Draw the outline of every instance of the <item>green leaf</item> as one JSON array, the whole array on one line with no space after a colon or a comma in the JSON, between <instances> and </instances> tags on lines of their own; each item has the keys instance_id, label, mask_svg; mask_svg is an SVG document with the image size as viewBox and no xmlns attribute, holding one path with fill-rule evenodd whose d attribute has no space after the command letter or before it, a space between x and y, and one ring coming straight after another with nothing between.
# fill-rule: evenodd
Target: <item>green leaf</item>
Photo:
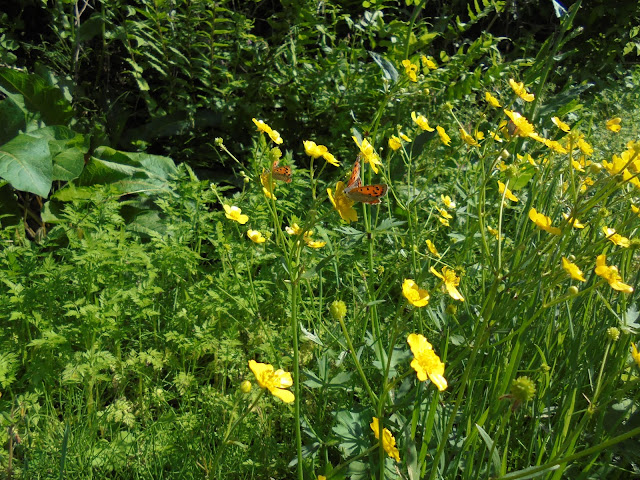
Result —
<instances>
[{"instance_id":1,"label":"green leaf","mask_svg":"<svg viewBox=\"0 0 640 480\"><path fill-rule=\"evenodd\" d=\"M78 177L81 173L84 167L84 157L89 149L89 143L88 138L74 132L69 128L62 126L51 126L30 132L30 135L47 139L49 143L49 147L53 162L53 180L69 181Z\"/></svg>"},{"instance_id":2,"label":"green leaf","mask_svg":"<svg viewBox=\"0 0 640 480\"><path fill-rule=\"evenodd\" d=\"M26 131L26 117L23 109L12 99L7 98L0 102L0 124L2 125L2 129L0 129L0 144L8 141L12 138L19 134L21 130Z\"/></svg>"},{"instance_id":3,"label":"green leaf","mask_svg":"<svg viewBox=\"0 0 640 480\"><path fill-rule=\"evenodd\" d=\"M382 70L384 78L392 82L392 83L396 83L398 79L398 73L393 64L383 57L375 52L369 51L370 56L372 57L375 63L379 65Z\"/></svg>"},{"instance_id":4,"label":"green leaf","mask_svg":"<svg viewBox=\"0 0 640 480\"><path fill-rule=\"evenodd\" d=\"M0 147L0 177L4 178L17 190L30 192L45 197L49 194L52 184L53 167L48 143L45 138L40 138L27 134L21 134Z\"/></svg>"},{"instance_id":5,"label":"green leaf","mask_svg":"<svg viewBox=\"0 0 640 480\"><path fill-rule=\"evenodd\" d=\"M479 425L475 424L477 430L484 441L489 451L491 451L491 459L495 472L500 472L501 463L500 460L500 456L497 448L494 448L494 442L483 428Z\"/></svg>"},{"instance_id":6,"label":"green leaf","mask_svg":"<svg viewBox=\"0 0 640 480\"><path fill-rule=\"evenodd\" d=\"M26 108L32 112L38 112L44 122L48 125L66 125L72 117L73 113L71 105L64 97L62 93L58 88L47 85L44 80L40 76L33 74L28 74L8 68L0 68L0 90L8 94L19 94L23 96Z\"/></svg>"}]
</instances>

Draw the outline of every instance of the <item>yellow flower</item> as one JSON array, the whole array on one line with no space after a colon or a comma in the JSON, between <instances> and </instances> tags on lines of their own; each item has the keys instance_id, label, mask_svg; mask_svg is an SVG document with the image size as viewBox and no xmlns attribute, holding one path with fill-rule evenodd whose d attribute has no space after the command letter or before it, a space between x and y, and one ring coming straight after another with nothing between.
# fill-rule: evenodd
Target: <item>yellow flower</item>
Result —
<instances>
[{"instance_id":1,"label":"yellow flower","mask_svg":"<svg viewBox=\"0 0 640 480\"><path fill-rule=\"evenodd\" d=\"M557 117L552 117L551 120L558 128L565 132L569 132L571 130L570 129L569 125L563 122Z\"/></svg>"},{"instance_id":2,"label":"yellow flower","mask_svg":"<svg viewBox=\"0 0 640 480\"><path fill-rule=\"evenodd\" d=\"M620 131L621 129L621 119L620 117L616 117L611 119L606 122L606 128L611 131L616 133Z\"/></svg>"},{"instance_id":3,"label":"yellow flower","mask_svg":"<svg viewBox=\"0 0 640 480\"><path fill-rule=\"evenodd\" d=\"M630 245L630 241L628 238L624 237L617 233L615 229L609 228L605 226L601 228L603 232L612 243L621 247L628 248Z\"/></svg>"},{"instance_id":4,"label":"yellow flower","mask_svg":"<svg viewBox=\"0 0 640 480\"><path fill-rule=\"evenodd\" d=\"M438 133L443 144L450 147L451 139L445 131L443 127L439 126L436 126L437 133Z\"/></svg>"},{"instance_id":5,"label":"yellow flower","mask_svg":"<svg viewBox=\"0 0 640 480\"><path fill-rule=\"evenodd\" d=\"M460 278L456 276L455 271L446 266L442 267L442 273L438 272L433 266L430 268L430 272L439 278L444 282L446 289L449 295L455 300L464 301L463 297L457 288L460 282Z\"/></svg>"},{"instance_id":6,"label":"yellow flower","mask_svg":"<svg viewBox=\"0 0 640 480\"><path fill-rule=\"evenodd\" d=\"M421 57L421 61L423 65L424 66L431 70L433 70L437 69L437 66L435 62L431 59L423 55Z\"/></svg>"},{"instance_id":7,"label":"yellow flower","mask_svg":"<svg viewBox=\"0 0 640 480\"><path fill-rule=\"evenodd\" d=\"M255 243L265 243L266 239L264 237L261 232L254 230L251 229L247 231L247 233L248 237Z\"/></svg>"},{"instance_id":8,"label":"yellow flower","mask_svg":"<svg viewBox=\"0 0 640 480\"><path fill-rule=\"evenodd\" d=\"M318 476L317 480L326 480L326 477L322 475L318 475Z\"/></svg>"},{"instance_id":9,"label":"yellow flower","mask_svg":"<svg viewBox=\"0 0 640 480\"><path fill-rule=\"evenodd\" d=\"M519 200L512 192L510 189L504 187L506 187L504 183L500 181L498 181L499 193L501 194L505 194L505 197L514 202L518 202ZM506 189L506 194L505 192Z\"/></svg>"},{"instance_id":10,"label":"yellow flower","mask_svg":"<svg viewBox=\"0 0 640 480\"><path fill-rule=\"evenodd\" d=\"M579 148L585 155L589 155L589 156L593 154L593 147L587 142L582 138L580 138L577 142L578 149Z\"/></svg>"},{"instance_id":11,"label":"yellow flower","mask_svg":"<svg viewBox=\"0 0 640 480\"><path fill-rule=\"evenodd\" d=\"M284 143L278 132L274 130L262 120L256 120L254 117L252 120L257 127L260 132L267 133L271 139L273 141L277 144Z\"/></svg>"},{"instance_id":12,"label":"yellow flower","mask_svg":"<svg viewBox=\"0 0 640 480\"><path fill-rule=\"evenodd\" d=\"M562 257L562 264L563 268L573 279L585 282L586 280L583 275L583 273L580 269L576 264L572 263L564 257Z\"/></svg>"},{"instance_id":13,"label":"yellow flower","mask_svg":"<svg viewBox=\"0 0 640 480\"><path fill-rule=\"evenodd\" d=\"M417 74L418 66L414 64L410 61L410 60L406 59L402 61L402 65L403 65L405 69L405 73L407 74L412 82L417 82Z\"/></svg>"},{"instance_id":14,"label":"yellow flower","mask_svg":"<svg viewBox=\"0 0 640 480\"><path fill-rule=\"evenodd\" d=\"M384 427L383 431L383 435L382 444L384 449L390 457L395 459L398 462L400 462L399 451L396 445L396 440L388 429ZM373 416L373 420L370 427L374 433L376 439L379 439L380 429L379 419Z\"/></svg>"},{"instance_id":15,"label":"yellow flower","mask_svg":"<svg viewBox=\"0 0 640 480\"><path fill-rule=\"evenodd\" d=\"M264 171L260 176L261 183L263 187L263 192L265 196L269 199L277 200L274 193L275 183L269 172Z\"/></svg>"},{"instance_id":16,"label":"yellow flower","mask_svg":"<svg viewBox=\"0 0 640 480\"><path fill-rule=\"evenodd\" d=\"M534 94L528 93L524 86L523 82L517 82L513 79L509 79L509 84L515 93L522 99L527 102L532 102L535 98Z\"/></svg>"},{"instance_id":17,"label":"yellow flower","mask_svg":"<svg viewBox=\"0 0 640 480\"><path fill-rule=\"evenodd\" d=\"M360 144L355 136L352 136L352 138L360 150L366 161L371 167L375 174L378 174L378 170L377 165L383 165L373 146L369 142L366 138Z\"/></svg>"},{"instance_id":18,"label":"yellow flower","mask_svg":"<svg viewBox=\"0 0 640 480\"><path fill-rule=\"evenodd\" d=\"M456 205L454 201L453 202L449 195L443 196L445 195L441 194L441 199L444 204L446 208L451 209L455 209Z\"/></svg>"},{"instance_id":19,"label":"yellow flower","mask_svg":"<svg viewBox=\"0 0 640 480\"><path fill-rule=\"evenodd\" d=\"M597 257L596 262L595 273L608 281L609 285L615 290L625 293L632 293L634 289L630 285L624 284L616 266L606 266L606 255L603 253Z\"/></svg>"},{"instance_id":20,"label":"yellow flower","mask_svg":"<svg viewBox=\"0 0 640 480\"><path fill-rule=\"evenodd\" d=\"M396 151L401 148L402 144L400 140L397 136L393 135L389 139L388 143L389 147L393 150Z\"/></svg>"},{"instance_id":21,"label":"yellow flower","mask_svg":"<svg viewBox=\"0 0 640 480\"><path fill-rule=\"evenodd\" d=\"M447 212L447 210L439 208L436 204L435 208L443 218L450 219L454 218Z\"/></svg>"},{"instance_id":22,"label":"yellow flower","mask_svg":"<svg viewBox=\"0 0 640 480\"><path fill-rule=\"evenodd\" d=\"M563 213L563 217L567 220L568 224L573 226L573 228L580 229L586 228L584 227L586 226L582 224L576 219L574 219L567 214Z\"/></svg>"},{"instance_id":23,"label":"yellow flower","mask_svg":"<svg viewBox=\"0 0 640 480\"><path fill-rule=\"evenodd\" d=\"M529 212L529 216L530 220L534 222L538 227L552 234L556 235L560 235L561 231L559 228L551 226L551 219L543 214L536 211L535 208L531 208Z\"/></svg>"},{"instance_id":24,"label":"yellow flower","mask_svg":"<svg viewBox=\"0 0 640 480\"><path fill-rule=\"evenodd\" d=\"M532 136L535 132L532 124L528 122L528 120L518 112L508 110L504 108L504 112L510 119L515 126L515 131L514 129L513 135L524 137L528 137Z\"/></svg>"},{"instance_id":25,"label":"yellow flower","mask_svg":"<svg viewBox=\"0 0 640 480\"><path fill-rule=\"evenodd\" d=\"M463 128L460 128L459 130L463 141L468 144L472 146L479 146L479 144L475 138L467 133Z\"/></svg>"},{"instance_id":26,"label":"yellow flower","mask_svg":"<svg viewBox=\"0 0 640 480\"><path fill-rule=\"evenodd\" d=\"M638 366L639 368L640 366L640 354L637 349L636 345L632 342L631 344L632 350L631 354L633 359Z\"/></svg>"},{"instance_id":27,"label":"yellow flower","mask_svg":"<svg viewBox=\"0 0 640 480\"><path fill-rule=\"evenodd\" d=\"M303 239L308 247L316 249L324 247L327 243L323 241L317 241L312 239L312 231L308 231L304 233Z\"/></svg>"},{"instance_id":28,"label":"yellow flower","mask_svg":"<svg viewBox=\"0 0 640 480\"><path fill-rule=\"evenodd\" d=\"M488 226L487 229L491 235L493 235L497 240L501 240L502 238L502 236L500 236L498 230Z\"/></svg>"},{"instance_id":29,"label":"yellow flower","mask_svg":"<svg viewBox=\"0 0 640 480\"><path fill-rule=\"evenodd\" d=\"M226 218L237 222L241 224L245 224L250 218L246 215L241 213L241 209L237 206L233 206L223 205L223 210L224 208Z\"/></svg>"},{"instance_id":30,"label":"yellow flower","mask_svg":"<svg viewBox=\"0 0 640 480\"><path fill-rule=\"evenodd\" d=\"M497 98L494 97L489 91L485 92L485 100L492 106L496 108L500 108L501 106Z\"/></svg>"},{"instance_id":31,"label":"yellow flower","mask_svg":"<svg viewBox=\"0 0 640 480\"><path fill-rule=\"evenodd\" d=\"M317 145L314 141L304 140L303 143L305 149L305 153L314 159L322 157L329 163L337 167L341 165L330 152L329 154L327 147L323 145Z\"/></svg>"},{"instance_id":32,"label":"yellow flower","mask_svg":"<svg viewBox=\"0 0 640 480\"><path fill-rule=\"evenodd\" d=\"M349 222L358 220L357 213L353 207L354 202L344 194L344 184L342 181L338 181L336 186L335 195L334 197L330 188L326 189L331 203L338 212L343 220Z\"/></svg>"},{"instance_id":33,"label":"yellow flower","mask_svg":"<svg viewBox=\"0 0 640 480\"><path fill-rule=\"evenodd\" d=\"M557 153L564 154L568 153L568 150L564 147L557 141L553 140L544 139L543 143L550 149L555 151Z\"/></svg>"},{"instance_id":34,"label":"yellow flower","mask_svg":"<svg viewBox=\"0 0 640 480\"><path fill-rule=\"evenodd\" d=\"M414 356L411 366L416 372L419 381L426 381L428 377L440 391L444 391L448 385L444 375L444 364L434 351L432 346L422 334L409 334L407 341Z\"/></svg>"},{"instance_id":35,"label":"yellow flower","mask_svg":"<svg viewBox=\"0 0 640 480\"><path fill-rule=\"evenodd\" d=\"M302 228L296 223L294 223L290 226L285 227L285 230L287 234L292 235L298 235L302 232Z\"/></svg>"},{"instance_id":36,"label":"yellow flower","mask_svg":"<svg viewBox=\"0 0 640 480\"><path fill-rule=\"evenodd\" d=\"M451 226L447 218L441 217L443 216L438 216L438 220L439 220L441 224L447 227Z\"/></svg>"},{"instance_id":37,"label":"yellow flower","mask_svg":"<svg viewBox=\"0 0 640 480\"><path fill-rule=\"evenodd\" d=\"M430 127L427 118L422 115L416 114L416 112L412 111L411 113L411 117L414 122L423 130L431 132L435 130L434 129Z\"/></svg>"},{"instance_id":38,"label":"yellow flower","mask_svg":"<svg viewBox=\"0 0 640 480\"><path fill-rule=\"evenodd\" d=\"M409 279L405 279L402 286L403 294L407 299L410 303L416 307L423 307L427 305L429 301L430 297L429 293L425 290L420 288L413 280Z\"/></svg>"},{"instance_id":39,"label":"yellow flower","mask_svg":"<svg viewBox=\"0 0 640 480\"><path fill-rule=\"evenodd\" d=\"M640 208L636 206L633 204L631 204L631 208L632 212L640 217Z\"/></svg>"},{"instance_id":40,"label":"yellow flower","mask_svg":"<svg viewBox=\"0 0 640 480\"><path fill-rule=\"evenodd\" d=\"M293 403L295 399L294 394L286 389L293 385L293 381L290 373L279 369L275 371L273 366L269 364L259 363L253 360L249 360L249 366L255 376L260 387L267 389L276 397L286 403Z\"/></svg>"},{"instance_id":41,"label":"yellow flower","mask_svg":"<svg viewBox=\"0 0 640 480\"><path fill-rule=\"evenodd\" d=\"M435 246L431 240L426 240L426 243L429 250L432 254L438 258L441 258L441 256L437 250Z\"/></svg>"}]
</instances>

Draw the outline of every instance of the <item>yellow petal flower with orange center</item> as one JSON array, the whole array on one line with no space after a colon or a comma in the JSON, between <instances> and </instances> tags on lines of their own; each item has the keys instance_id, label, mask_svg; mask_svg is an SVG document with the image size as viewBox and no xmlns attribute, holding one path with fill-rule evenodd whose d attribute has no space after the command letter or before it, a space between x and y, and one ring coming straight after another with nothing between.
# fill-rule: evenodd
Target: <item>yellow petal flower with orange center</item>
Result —
<instances>
[{"instance_id":1,"label":"yellow petal flower with orange center","mask_svg":"<svg viewBox=\"0 0 640 480\"><path fill-rule=\"evenodd\" d=\"M271 394L286 403L293 403L295 399L294 394L286 389L292 386L293 382L291 374L280 369L274 371L274 367L269 364L259 363L253 360L249 360L249 367L255 376L258 383L261 388L269 390Z\"/></svg>"},{"instance_id":2,"label":"yellow petal flower with orange center","mask_svg":"<svg viewBox=\"0 0 640 480\"><path fill-rule=\"evenodd\" d=\"M444 391L448 386L446 379L444 377L444 371L445 365L434 351L432 346L423 335L413 333L408 336L407 341L414 356L411 366L416 372L419 381L426 381L427 377L440 391Z\"/></svg>"},{"instance_id":3,"label":"yellow petal flower with orange center","mask_svg":"<svg viewBox=\"0 0 640 480\"><path fill-rule=\"evenodd\" d=\"M409 279L405 279L402 286L403 294L412 305L419 308L428 305L429 300L430 296L427 290L421 289L413 280Z\"/></svg>"},{"instance_id":4,"label":"yellow petal flower with orange center","mask_svg":"<svg viewBox=\"0 0 640 480\"><path fill-rule=\"evenodd\" d=\"M438 272L433 266L430 268L430 272L442 280L449 295L454 299L460 301L464 301L463 297L457 288L460 282L460 278L456 276L455 271L446 266L442 267L442 273Z\"/></svg>"},{"instance_id":5,"label":"yellow petal flower with orange center","mask_svg":"<svg viewBox=\"0 0 640 480\"><path fill-rule=\"evenodd\" d=\"M396 445L396 440L388 429L384 427L383 432L382 444L383 448L388 455L390 457L394 459L398 462L400 462L399 451ZM376 439L379 439L380 429L379 419L373 416L373 420L370 427L374 433Z\"/></svg>"}]
</instances>

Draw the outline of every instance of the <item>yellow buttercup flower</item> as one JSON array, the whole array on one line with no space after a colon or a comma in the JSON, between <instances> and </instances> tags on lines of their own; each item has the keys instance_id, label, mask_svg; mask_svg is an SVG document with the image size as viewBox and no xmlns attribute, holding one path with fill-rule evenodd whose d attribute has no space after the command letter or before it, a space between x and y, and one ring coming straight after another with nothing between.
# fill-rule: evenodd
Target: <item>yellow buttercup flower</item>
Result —
<instances>
[{"instance_id":1,"label":"yellow buttercup flower","mask_svg":"<svg viewBox=\"0 0 640 480\"><path fill-rule=\"evenodd\" d=\"M436 129L442 143L447 146L450 146L451 140L451 139L444 129L444 128L440 126L436 126Z\"/></svg>"},{"instance_id":2,"label":"yellow buttercup flower","mask_svg":"<svg viewBox=\"0 0 640 480\"><path fill-rule=\"evenodd\" d=\"M583 229L586 227L576 219L570 218L568 214L563 213L563 217L567 220L568 224L573 226L573 228L579 229Z\"/></svg>"},{"instance_id":3,"label":"yellow buttercup flower","mask_svg":"<svg viewBox=\"0 0 640 480\"><path fill-rule=\"evenodd\" d=\"M532 124L528 122L528 120L518 112L508 110L504 108L504 113L509 117L515 127L513 134L518 136L525 137L531 137L535 132Z\"/></svg>"},{"instance_id":4,"label":"yellow buttercup flower","mask_svg":"<svg viewBox=\"0 0 640 480\"><path fill-rule=\"evenodd\" d=\"M501 106L498 99L494 97L489 91L485 92L485 100L492 106L496 108L500 108Z\"/></svg>"},{"instance_id":5,"label":"yellow buttercup flower","mask_svg":"<svg viewBox=\"0 0 640 480\"><path fill-rule=\"evenodd\" d=\"M266 241L266 240L262 234L262 233L256 230L251 229L247 231L247 235L254 243L258 243L258 244L267 242Z\"/></svg>"},{"instance_id":6,"label":"yellow buttercup flower","mask_svg":"<svg viewBox=\"0 0 640 480\"><path fill-rule=\"evenodd\" d=\"M415 113L417 112L412 111L411 113L411 117L412 119L422 130L431 132L435 130L434 129L430 127L427 119L423 115L417 114Z\"/></svg>"},{"instance_id":7,"label":"yellow buttercup flower","mask_svg":"<svg viewBox=\"0 0 640 480\"><path fill-rule=\"evenodd\" d=\"M318 241L311 239L313 231L308 231L304 233L303 239L308 247L316 249L324 247L327 243L323 241Z\"/></svg>"},{"instance_id":8,"label":"yellow buttercup flower","mask_svg":"<svg viewBox=\"0 0 640 480\"><path fill-rule=\"evenodd\" d=\"M406 59L402 61L403 68L404 67L405 68L405 72L409 77L412 82L417 82L417 74L418 66L414 64L410 61L411 60Z\"/></svg>"},{"instance_id":9,"label":"yellow buttercup flower","mask_svg":"<svg viewBox=\"0 0 640 480\"><path fill-rule=\"evenodd\" d=\"M611 131L615 133L619 132L621 129L621 119L620 117L616 117L611 119L606 122L606 128Z\"/></svg>"},{"instance_id":10,"label":"yellow buttercup flower","mask_svg":"<svg viewBox=\"0 0 640 480\"><path fill-rule=\"evenodd\" d=\"M624 293L632 293L634 289L630 285L624 284L616 266L606 266L606 255L603 253L597 257L596 262L595 273L599 276L605 279L614 290L623 292Z\"/></svg>"},{"instance_id":11,"label":"yellow buttercup flower","mask_svg":"<svg viewBox=\"0 0 640 480\"><path fill-rule=\"evenodd\" d=\"M430 268L430 272L439 278L444 282L446 289L449 295L455 300L464 301L463 297L457 288L460 282L460 278L456 276L455 271L446 266L442 267L442 273L438 272L433 266Z\"/></svg>"},{"instance_id":12,"label":"yellow buttercup flower","mask_svg":"<svg viewBox=\"0 0 640 480\"><path fill-rule=\"evenodd\" d=\"M577 146L584 154L589 156L593 154L593 147L587 142L582 138L579 138L577 142Z\"/></svg>"},{"instance_id":13,"label":"yellow buttercup flower","mask_svg":"<svg viewBox=\"0 0 640 480\"><path fill-rule=\"evenodd\" d=\"M382 444L385 451L390 457L394 459L398 462L400 462L399 451L396 445L396 440L388 429L384 427L383 432ZM370 427L374 433L376 439L379 439L380 429L379 419L373 416L373 420Z\"/></svg>"},{"instance_id":14,"label":"yellow buttercup flower","mask_svg":"<svg viewBox=\"0 0 640 480\"><path fill-rule=\"evenodd\" d=\"M344 194L344 183L338 180L335 191L335 195L333 194L331 189L327 187L327 192L330 200L333 206L338 212L343 220L349 222L358 220L357 213L353 207L354 202Z\"/></svg>"},{"instance_id":15,"label":"yellow buttercup flower","mask_svg":"<svg viewBox=\"0 0 640 480\"><path fill-rule=\"evenodd\" d=\"M455 209L456 205L454 201L451 199L449 195L444 196L446 195L441 194L441 199L447 209Z\"/></svg>"},{"instance_id":16,"label":"yellow buttercup flower","mask_svg":"<svg viewBox=\"0 0 640 480\"><path fill-rule=\"evenodd\" d=\"M435 246L431 240L426 240L426 243L429 250L432 254L438 258L441 258L441 256L437 250Z\"/></svg>"},{"instance_id":17,"label":"yellow buttercup flower","mask_svg":"<svg viewBox=\"0 0 640 480\"><path fill-rule=\"evenodd\" d=\"M419 381L426 381L427 377L440 391L444 391L448 385L444 375L444 364L434 351L432 346L423 335L413 333L408 336L407 341L414 356L411 366L416 372Z\"/></svg>"},{"instance_id":18,"label":"yellow buttercup flower","mask_svg":"<svg viewBox=\"0 0 640 480\"><path fill-rule=\"evenodd\" d=\"M422 307L427 306L430 298L428 291L420 288L413 280L409 279L405 279L402 286L403 294L407 299L410 303L416 307Z\"/></svg>"},{"instance_id":19,"label":"yellow buttercup flower","mask_svg":"<svg viewBox=\"0 0 640 480\"><path fill-rule=\"evenodd\" d=\"M284 143L278 132L274 130L267 124L264 121L253 118L252 120L257 127L260 132L267 133L271 139L274 143L279 144Z\"/></svg>"},{"instance_id":20,"label":"yellow buttercup flower","mask_svg":"<svg viewBox=\"0 0 640 480\"><path fill-rule=\"evenodd\" d=\"M603 232L606 235L607 239L616 245L627 249L630 245L630 241L628 238L624 237L617 233L615 229L609 228L605 226L601 228Z\"/></svg>"},{"instance_id":21,"label":"yellow buttercup flower","mask_svg":"<svg viewBox=\"0 0 640 480\"><path fill-rule=\"evenodd\" d=\"M479 146L479 144L475 138L467 133L463 128L459 128L460 133L463 141L469 145L474 146Z\"/></svg>"},{"instance_id":22,"label":"yellow buttercup flower","mask_svg":"<svg viewBox=\"0 0 640 480\"><path fill-rule=\"evenodd\" d=\"M640 217L640 207L638 207L633 204L631 204L631 208L632 212Z\"/></svg>"},{"instance_id":23,"label":"yellow buttercup flower","mask_svg":"<svg viewBox=\"0 0 640 480\"><path fill-rule=\"evenodd\" d=\"M441 224L447 227L451 226L447 218L441 217L443 216L438 216L438 220L439 220Z\"/></svg>"},{"instance_id":24,"label":"yellow buttercup flower","mask_svg":"<svg viewBox=\"0 0 640 480\"><path fill-rule=\"evenodd\" d=\"M402 144L400 140L397 136L393 135L389 139L388 143L389 147L393 150L396 151L401 148Z\"/></svg>"},{"instance_id":25,"label":"yellow buttercup flower","mask_svg":"<svg viewBox=\"0 0 640 480\"><path fill-rule=\"evenodd\" d=\"M294 223L290 226L285 227L285 230L287 234L292 235L298 235L302 232L302 228L296 223Z\"/></svg>"},{"instance_id":26,"label":"yellow buttercup flower","mask_svg":"<svg viewBox=\"0 0 640 480\"><path fill-rule=\"evenodd\" d=\"M226 218L237 222L241 224L245 224L250 218L246 215L241 213L241 209L236 206L229 206L225 204L223 207L225 214Z\"/></svg>"},{"instance_id":27,"label":"yellow buttercup flower","mask_svg":"<svg viewBox=\"0 0 640 480\"><path fill-rule=\"evenodd\" d=\"M431 70L434 70L438 68L436 64L433 60L429 58L424 55L421 56L421 61L424 67L426 67Z\"/></svg>"},{"instance_id":28,"label":"yellow buttercup flower","mask_svg":"<svg viewBox=\"0 0 640 480\"><path fill-rule=\"evenodd\" d=\"M562 257L562 264L563 268L573 279L578 280L582 282L587 282L583 275L583 273L580 269L576 264L572 263L564 257Z\"/></svg>"},{"instance_id":29,"label":"yellow buttercup flower","mask_svg":"<svg viewBox=\"0 0 640 480\"><path fill-rule=\"evenodd\" d=\"M569 132L571 127L567 124L563 122L557 117L552 117L551 120L558 128L565 132Z\"/></svg>"},{"instance_id":30,"label":"yellow buttercup flower","mask_svg":"<svg viewBox=\"0 0 640 480\"><path fill-rule=\"evenodd\" d=\"M511 201L516 202L520 201L519 200L512 192L510 189L506 188L505 184L503 182L499 181L498 180L499 193L501 194L505 194L505 197ZM505 192L506 189L506 194Z\"/></svg>"},{"instance_id":31,"label":"yellow buttercup flower","mask_svg":"<svg viewBox=\"0 0 640 480\"><path fill-rule=\"evenodd\" d=\"M369 142L366 138L362 140L362 143L358 143L357 137L352 136L352 138L360 150L361 153L365 160L371 167L375 174L378 174L378 165L383 165L373 146Z\"/></svg>"},{"instance_id":32,"label":"yellow buttercup flower","mask_svg":"<svg viewBox=\"0 0 640 480\"><path fill-rule=\"evenodd\" d=\"M503 237L499 235L499 231L496 229L489 226L488 225L487 229L491 235L493 235L497 240L501 240L502 238Z\"/></svg>"},{"instance_id":33,"label":"yellow buttercup flower","mask_svg":"<svg viewBox=\"0 0 640 480\"><path fill-rule=\"evenodd\" d=\"M640 354L634 342L631 343L632 350L631 354L633 359L639 368L640 366Z\"/></svg>"},{"instance_id":34,"label":"yellow buttercup flower","mask_svg":"<svg viewBox=\"0 0 640 480\"><path fill-rule=\"evenodd\" d=\"M265 196L269 199L277 200L277 199L274 193L275 183L272 177L269 172L264 171L260 176L260 180L263 187L263 192Z\"/></svg>"},{"instance_id":35,"label":"yellow buttercup flower","mask_svg":"<svg viewBox=\"0 0 640 480\"><path fill-rule=\"evenodd\" d=\"M534 222L538 227L552 234L556 235L560 235L561 231L560 229L551 225L551 218L541 213L538 213L535 208L531 208L529 212L529 216L530 220Z\"/></svg>"},{"instance_id":36,"label":"yellow buttercup flower","mask_svg":"<svg viewBox=\"0 0 640 480\"><path fill-rule=\"evenodd\" d=\"M306 139L303 143L305 149L305 153L314 159L322 157L329 163L339 168L340 164L334 156L330 153L328 151L327 147L323 145L318 145L314 142Z\"/></svg>"},{"instance_id":37,"label":"yellow buttercup flower","mask_svg":"<svg viewBox=\"0 0 640 480\"><path fill-rule=\"evenodd\" d=\"M447 219L451 219L454 217L448 213L447 210L439 208L436 204L435 208L443 218Z\"/></svg>"},{"instance_id":38,"label":"yellow buttercup flower","mask_svg":"<svg viewBox=\"0 0 640 480\"><path fill-rule=\"evenodd\" d=\"M513 79L509 79L509 84L515 93L522 99L527 102L532 102L535 98L534 94L528 93L524 86L523 82L517 82Z\"/></svg>"},{"instance_id":39,"label":"yellow buttercup flower","mask_svg":"<svg viewBox=\"0 0 640 480\"><path fill-rule=\"evenodd\" d=\"M250 359L249 367L255 376L258 383L261 388L268 389L270 393L281 400L286 403L293 403L295 399L294 394L287 389L293 385L291 374L280 369L274 371L274 367L270 364L260 363Z\"/></svg>"}]
</instances>

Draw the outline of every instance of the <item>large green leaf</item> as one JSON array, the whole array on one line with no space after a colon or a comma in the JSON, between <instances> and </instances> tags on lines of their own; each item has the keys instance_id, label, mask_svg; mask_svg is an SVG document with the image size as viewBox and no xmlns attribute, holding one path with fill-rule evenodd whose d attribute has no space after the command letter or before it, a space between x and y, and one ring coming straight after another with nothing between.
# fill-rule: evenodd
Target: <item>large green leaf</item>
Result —
<instances>
[{"instance_id":1,"label":"large green leaf","mask_svg":"<svg viewBox=\"0 0 640 480\"><path fill-rule=\"evenodd\" d=\"M26 117L22 108L11 99L7 98L0 102L0 124L2 127L0 130L0 144L4 143L8 141L26 129Z\"/></svg>"},{"instance_id":2,"label":"large green leaf","mask_svg":"<svg viewBox=\"0 0 640 480\"><path fill-rule=\"evenodd\" d=\"M47 85L45 81L40 76L33 74L29 74L8 68L4 67L0 67L0 90L8 94L20 94L24 98L24 102L27 109L32 112L38 112L44 122L48 125L66 125L72 117L73 113L71 105L64 97L62 93L58 88Z\"/></svg>"},{"instance_id":3,"label":"large green leaf","mask_svg":"<svg viewBox=\"0 0 640 480\"><path fill-rule=\"evenodd\" d=\"M47 138L40 138L27 134L21 134L0 147L0 176L9 182L15 189L30 192L46 198L51 188L53 171L51 155Z\"/></svg>"},{"instance_id":4,"label":"large green leaf","mask_svg":"<svg viewBox=\"0 0 640 480\"><path fill-rule=\"evenodd\" d=\"M167 189L170 177L178 171L170 158L142 153L135 153L118 151L109 147L99 147L89 161L78 180L78 185L88 185L118 183L121 193L149 192Z\"/></svg>"},{"instance_id":5,"label":"large green leaf","mask_svg":"<svg viewBox=\"0 0 640 480\"><path fill-rule=\"evenodd\" d=\"M47 139L53 162L53 180L69 181L75 179L81 174L84 167L84 157L89 149L89 139L79 134L64 126L51 126L30 132L30 135Z\"/></svg>"}]
</instances>

